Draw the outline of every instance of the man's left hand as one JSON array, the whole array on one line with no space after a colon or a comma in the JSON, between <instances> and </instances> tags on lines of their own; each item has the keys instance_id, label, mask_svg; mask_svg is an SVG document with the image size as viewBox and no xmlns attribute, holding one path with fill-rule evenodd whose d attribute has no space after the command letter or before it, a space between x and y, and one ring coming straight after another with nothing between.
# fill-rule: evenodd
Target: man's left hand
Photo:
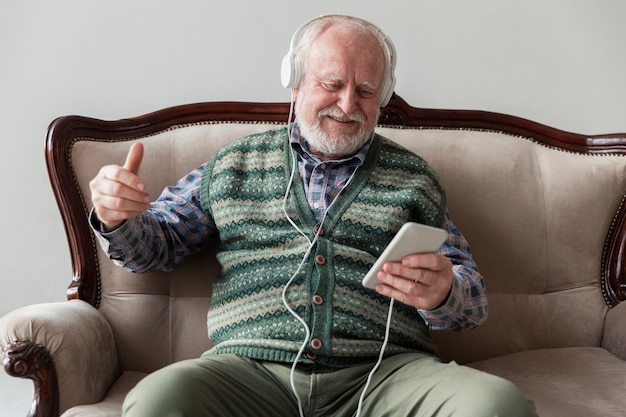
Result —
<instances>
[{"instance_id":1,"label":"man's left hand","mask_svg":"<svg viewBox=\"0 0 626 417\"><path fill-rule=\"evenodd\" d=\"M422 310L433 310L442 305L447 299L452 288L453 276L452 263L447 257L437 254L413 254L403 258L401 262L386 262L382 270L378 272L378 278L383 284L376 285L376 292Z\"/></svg>"}]
</instances>

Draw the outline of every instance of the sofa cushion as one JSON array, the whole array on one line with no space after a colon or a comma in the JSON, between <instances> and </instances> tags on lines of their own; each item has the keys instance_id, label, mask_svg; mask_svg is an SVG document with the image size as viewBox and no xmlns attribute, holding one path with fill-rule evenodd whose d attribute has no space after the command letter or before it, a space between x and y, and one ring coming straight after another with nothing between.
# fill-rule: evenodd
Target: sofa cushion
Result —
<instances>
[{"instance_id":1,"label":"sofa cushion","mask_svg":"<svg viewBox=\"0 0 626 417\"><path fill-rule=\"evenodd\" d=\"M578 347L534 350L516 353L469 364L469 366L506 378L515 383L535 404L539 415L555 415L571 417L588 417L592 416L623 417L626 409L626 397L623 393L626 382L626 363L601 348L590 348Z\"/></svg>"},{"instance_id":2,"label":"sofa cushion","mask_svg":"<svg viewBox=\"0 0 626 417\"><path fill-rule=\"evenodd\" d=\"M527 350L579 346L601 346L604 318L608 310L599 281L606 237L626 188L626 158L618 155L596 155L565 151L539 143L531 138L495 131L464 129L412 129L380 128L379 132L416 152L430 162L440 176L448 195L448 206L453 220L468 240L479 268L485 279L489 300L489 320L476 331L435 335L442 358L467 363Z\"/></svg>"},{"instance_id":3,"label":"sofa cushion","mask_svg":"<svg viewBox=\"0 0 626 417\"><path fill-rule=\"evenodd\" d=\"M561 415L571 417L588 417L592 416L613 417L622 417L626 408L626 396L622 395L623 389L626 384L626 362L619 360L602 348L560 348L525 351L469 364L468 366L506 378L515 383L535 404L539 415ZM88 415L92 417L120 417L121 407L126 394L147 374L138 372L126 371L115 383L103 401L97 404L77 406L64 413L61 417L71 417Z\"/></svg>"}]
</instances>

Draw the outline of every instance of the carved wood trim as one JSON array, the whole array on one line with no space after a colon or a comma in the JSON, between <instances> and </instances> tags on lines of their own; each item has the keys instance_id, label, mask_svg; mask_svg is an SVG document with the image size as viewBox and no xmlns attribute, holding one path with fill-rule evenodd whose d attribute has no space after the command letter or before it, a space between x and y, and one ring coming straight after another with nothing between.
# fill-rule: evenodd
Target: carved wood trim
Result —
<instances>
[{"instance_id":1,"label":"carved wood trim","mask_svg":"<svg viewBox=\"0 0 626 417\"><path fill-rule=\"evenodd\" d=\"M33 402L28 417L59 417L59 402L58 379L55 366L52 358L48 350L43 346L27 342L14 342L5 349L4 369L10 375L14 377L25 378L31 379L34 384Z\"/></svg>"},{"instance_id":2,"label":"carved wood trim","mask_svg":"<svg viewBox=\"0 0 626 417\"><path fill-rule=\"evenodd\" d=\"M72 271L72 280L67 291L67 298L83 300L98 308L100 295L100 281L96 242L88 223L86 206L75 180L71 162L72 147L78 138L88 137L104 141L123 141L156 133L174 126L213 120L218 121L255 121L284 122L289 111L289 103L259 103L212 102L182 105L161 110L134 118L111 121L107 121L79 116L66 116L58 118L51 123L48 129L46 138L45 157L49 178L65 227L65 231L70 251Z\"/></svg>"},{"instance_id":3,"label":"carved wood trim","mask_svg":"<svg viewBox=\"0 0 626 417\"><path fill-rule=\"evenodd\" d=\"M620 203L619 207L612 223L605 243L605 247L603 255L602 274L602 290L608 305L612 307L616 305L622 301L626 300L626 199L626 193Z\"/></svg>"},{"instance_id":4,"label":"carved wood trim","mask_svg":"<svg viewBox=\"0 0 626 417\"><path fill-rule=\"evenodd\" d=\"M426 128L449 128L485 130L505 133L517 136L521 136L547 146L568 151L590 154L601 154L606 153L626 155L626 133L586 135L561 130L526 119L501 113L477 110L464 110L430 109L412 107L398 96L394 95L388 106L383 109L378 123L387 125Z\"/></svg>"},{"instance_id":5,"label":"carved wood trim","mask_svg":"<svg viewBox=\"0 0 626 417\"><path fill-rule=\"evenodd\" d=\"M64 223L70 250L73 275L68 291L68 299L78 298L98 307L100 294L97 248L86 218L86 208L74 179L71 166L71 149L77 138L88 137L104 141L123 141L147 135L151 135L174 126L212 121L285 122L289 111L289 103L215 102L205 102L171 107L137 117L115 121L106 121L77 116L68 116L57 119L49 127L46 142L46 161L51 183ZM379 124L417 128L445 128L489 130L526 138L550 147L578 153L626 155L626 133L599 135L585 135L563 131L522 118L493 112L468 110L425 109L412 107L395 94L391 101L381 112ZM625 227L623 210L607 238L605 257L607 265L602 272L602 284L606 291L608 304L613 305L626 298L626 277L622 270L626 242L624 238Z\"/></svg>"}]
</instances>

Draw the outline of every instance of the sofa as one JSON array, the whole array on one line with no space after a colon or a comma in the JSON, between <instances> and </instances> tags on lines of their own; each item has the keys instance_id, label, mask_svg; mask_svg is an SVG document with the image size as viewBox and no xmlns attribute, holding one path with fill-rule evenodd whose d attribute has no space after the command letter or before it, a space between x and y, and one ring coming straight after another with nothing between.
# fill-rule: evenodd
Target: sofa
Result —
<instances>
[{"instance_id":1,"label":"sofa","mask_svg":"<svg viewBox=\"0 0 626 417\"><path fill-rule=\"evenodd\" d=\"M482 111L414 108L396 94L381 113L377 131L422 156L434 166L446 188L450 215L471 244L476 262L486 281L490 310L488 321L475 331L434 333L441 357L511 379L534 403L541 417L626 416L626 291L626 134L586 135L571 133L514 116ZM72 269L66 301L24 306L0 318L0 342L7 374L33 380L34 399L30 417L120 416L124 396L143 376L170 363L198 356L212 346L206 331L206 316L211 300L211 281L221 270L214 257L215 246L188 258L176 271L133 275L114 265L99 248L86 219L91 206L88 183L103 164L122 164L132 142L142 141L146 150L140 174L148 180L148 191L153 196L203 162L219 148L245 135L285 125L290 103L209 102L176 106L136 117L111 122L76 116L60 117L51 123L46 137L45 158L52 188L65 226Z\"/></svg>"}]
</instances>

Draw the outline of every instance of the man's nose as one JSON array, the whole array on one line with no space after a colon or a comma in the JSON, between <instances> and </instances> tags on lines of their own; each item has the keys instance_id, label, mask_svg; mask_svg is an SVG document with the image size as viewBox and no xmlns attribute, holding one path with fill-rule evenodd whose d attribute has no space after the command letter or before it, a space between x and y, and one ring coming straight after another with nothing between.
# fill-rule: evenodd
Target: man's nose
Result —
<instances>
[{"instance_id":1,"label":"man's nose","mask_svg":"<svg viewBox=\"0 0 626 417\"><path fill-rule=\"evenodd\" d=\"M358 106L357 103L357 95L353 90L348 88L343 88L338 94L337 105L345 114L349 114L356 110Z\"/></svg>"}]
</instances>

